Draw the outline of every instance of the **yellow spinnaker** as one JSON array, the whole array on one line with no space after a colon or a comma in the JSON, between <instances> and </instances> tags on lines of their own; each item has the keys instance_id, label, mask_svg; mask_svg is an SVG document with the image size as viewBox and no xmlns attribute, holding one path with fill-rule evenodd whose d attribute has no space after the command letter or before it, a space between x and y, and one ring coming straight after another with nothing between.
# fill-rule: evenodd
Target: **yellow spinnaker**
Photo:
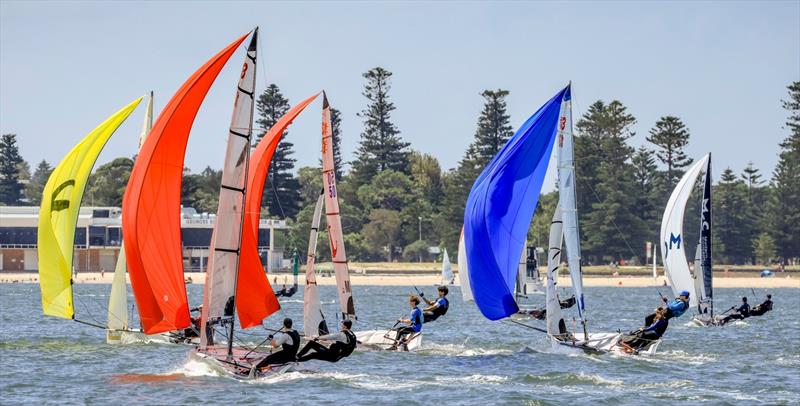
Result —
<instances>
[{"instance_id":1,"label":"yellow spinnaker","mask_svg":"<svg viewBox=\"0 0 800 406\"><path fill-rule=\"evenodd\" d=\"M79 143L72 149L52 172L42 193L42 201L39 214L38 237L39 274L43 311L47 315L70 319L74 318L71 282L71 271L73 260L73 244L81 200L90 174L97 158L109 138L139 104L142 98L140 97L111 116L93 130Z\"/></svg>"}]
</instances>

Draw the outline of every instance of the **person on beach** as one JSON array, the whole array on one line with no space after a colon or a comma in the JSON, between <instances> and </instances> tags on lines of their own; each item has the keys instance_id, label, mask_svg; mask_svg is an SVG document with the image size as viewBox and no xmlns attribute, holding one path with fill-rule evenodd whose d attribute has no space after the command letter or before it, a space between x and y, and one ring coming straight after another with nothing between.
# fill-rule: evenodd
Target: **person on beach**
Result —
<instances>
[{"instance_id":1,"label":"person on beach","mask_svg":"<svg viewBox=\"0 0 800 406\"><path fill-rule=\"evenodd\" d=\"M438 294L438 298L434 301L429 300L424 297L424 292L419 294L428 306L422 310L424 317L424 324L433 321L446 314L449 307L449 301L446 297L450 291L447 286L442 285L437 288Z\"/></svg>"},{"instance_id":2,"label":"person on beach","mask_svg":"<svg viewBox=\"0 0 800 406\"><path fill-rule=\"evenodd\" d=\"M300 342L300 337L298 332L292 328L293 323L291 318L285 318L283 321L283 327L277 332L275 336L269 334L268 338L271 342L273 348L281 347L282 349L267 356L258 363L255 368L259 369L264 369L271 365L284 364L296 361L298 351Z\"/></svg>"},{"instance_id":3,"label":"person on beach","mask_svg":"<svg viewBox=\"0 0 800 406\"><path fill-rule=\"evenodd\" d=\"M411 311L408 319L402 318L397 322L407 325L396 329L395 345L390 348L392 350L397 349L398 345L406 346L406 336L412 337L421 332L424 321L424 317L422 312L418 307L420 301L417 296L411 295L409 298L409 304L412 310Z\"/></svg>"},{"instance_id":4,"label":"person on beach","mask_svg":"<svg viewBox=\"0 0 800 406\"><path fill-rule=\"evenodd\" d=\"M747 300L747 297L742 297L742 304L736 309L734 313L728 315L719 321L720 325L723 325L732 320L741 320L746 318L750 316L750 307Z\"/></svg>"},{"instance_id":5,"label":"person on beach","mask_svg":"<svg viewBox=\"0 0 800 406\"><path fill-rule=\"evenodd\" d=\"M630 337L620 342L625 352L634 352L644 347L661 338L667 329L669 324L665 315L667 310L662 307L658 307L654 314L653 320L646 324L646 326L630 333Z\"/></svg>"},{"instance_id":6,"label":"person on beach","mask_svg":"<svg viewBox=\"0 0 800 406\"><path fill-rule=\"evenodd\" d=\"M302 362L314 359L332 362L337 362L343 358L347 357L353 352L356 347L357 341L355 334L351 332L352 320L343 320L341 323L341 332L319 336L308 342L297 355L297 361ZM327 347L319 343L319 341L334 341L331 345ZM306 356L311 350L315 351Z\"/></svg>"},{"instance_id":7,"label":"person on beach","mask_svg":"<svg viewBox=\"0 0 800 406\"><path fill-rule=\"evenodd\" d=\"M771 294L766 294L766 300L753 308L749 311L750 316L760 316L767 312L772 310L773 306L772 298Z\"/></svg>"}]
</instances>

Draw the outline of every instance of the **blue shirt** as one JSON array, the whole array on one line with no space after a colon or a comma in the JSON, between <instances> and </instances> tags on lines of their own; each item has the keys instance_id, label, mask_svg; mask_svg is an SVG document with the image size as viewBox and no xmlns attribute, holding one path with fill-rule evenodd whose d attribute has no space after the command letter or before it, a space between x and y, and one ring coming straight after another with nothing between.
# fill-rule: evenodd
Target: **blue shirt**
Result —
<instances>
[{"instance_id":1,"label":"blue shirt","mask_svg":"<svg viewBox=\"0 0 800 406\"><path fill-rule=\"evenodd\" d=\"M655 332L660 338L661 334L659 332L659 328L664 326L663 325L668 322L663 319L659 319L651 324L650 326L643 330L646 332Z\"/></svg>"},{"instance_id":2,"label":"blue shirt","mask_svg":"<svg viewBox=\"0 0 800 406\"><path fill-rule=\"evenodd\" d=\"M667 304L667 306L670 310L672 314L672 317L680 317L689 307L688 303L678 299L674 299Z\"/></svg>"},{"instance_id":3,"label":"blue shirt","mask_svg":"<svg viewBox=\"0 0 800 406\"><path fill-rule=\"evenodd\" d=\"M423 315L421 310L417 306L411 311L409 319L411 320L411 328L416 332L420 332L422 328L423 320Z\"/></svg>"},{"instance_id":4,"label":"blue shirt","mask_svg":"<svg viewBox=\"0 0 800 406\"><path fill-rule=\"evenodd\" d=\"M443 298L438 298L435 303L439 308L446 309L448 306L447 301Z\"/></svg>"}]
</instances>

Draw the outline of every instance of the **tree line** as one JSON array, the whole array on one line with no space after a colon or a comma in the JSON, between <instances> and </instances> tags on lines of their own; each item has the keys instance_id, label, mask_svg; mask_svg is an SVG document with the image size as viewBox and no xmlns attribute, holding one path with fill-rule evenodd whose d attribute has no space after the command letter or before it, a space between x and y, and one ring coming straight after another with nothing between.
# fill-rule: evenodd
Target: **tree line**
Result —
<instances>
[{"instance_id":1,"label":"tree line","mask_svg":"<svg viewBox=\"0 0 800 406\"><path fill-rule=\"evenodd\" d=\"M509 91L502 89L482 91L483 108L478 117L473 139L455 168L443 170L435 156L412 149L391 117L396 108L390 97L392 72L378 66L363 74L366 107L355 115L363 122L359 145L351 161L344 162L340 148L342 112L331 109L340 209L349 257L358 261L435 259L428 247L437 246L456 252L464 208L472 184L487 163L514 133L506 101ZM661 217L669 195L687 168L694 162L685 152L692 133L679 117L666 115L655 122L646 137L647 145L635 148L630 144L636 119L621 101L595 101L575 124L575 158L583 256L584 262L596 264L622 260L643 263L646 242L658 242ZM800 81L788 85L788 98L781 103L788 116L785 125L788 135L779 145L779 160L770 178L751 163L739 174L725 167L718 183L713 186L714 262L730 264L767 264L774 261L796 261L800 254L800 105ZM286 219L291 228L280 243L289 251L306 247L313 208L322 187L320 165L295 168L294 146L286 133L273 158L265 186L263 202L265 216ZM18 151L15 134L5 134L0 141L0 205L39 205L42 190L53 167L42 160L33 172ZM85 204L119 206L135 158L120 157L95 169L84 197ZM185 170L181 203L203 212L215 213L222 171L208 167L196 174ZM257 100L256 134L264 134L291 106L277 84L270 84ZM557 202L557 190L541 196L528 236L528 243L542 247L547 245L550 219ZM684 227L686 241L695 241L699 232L699 216L691 215L696 207L699 215L699 193L692 193ZM322 260L330 254L321 249Z\"/></svg>"}]
</instances>

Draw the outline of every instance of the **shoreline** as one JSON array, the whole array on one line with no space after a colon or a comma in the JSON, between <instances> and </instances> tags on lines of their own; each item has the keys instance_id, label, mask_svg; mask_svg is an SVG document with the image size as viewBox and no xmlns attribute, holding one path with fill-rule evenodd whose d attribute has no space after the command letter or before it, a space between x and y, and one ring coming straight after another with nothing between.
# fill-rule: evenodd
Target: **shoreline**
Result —
<instances>
[{"instance_id":1,"label":"shoreline","mask_svg":"<svg viewBox=\"0 0 800 406\"><path fill-rule=\"evenodd\" d=\"M350 272L351 284L355 286L430 286L441 284L440 274L400 274L396 272L392 274L362 274ZM714 282L714 288L789 288L800 289L800 278L789 275L784 276L779 273L772 277L764 278L753 276L729 276L715 275ZM595 276L589 275L584 277L584 287L660 287L665 286L664 277L660 276L655 280L650 276ZM96 273L87 272L78 274L75 283L80 284L111 284L114 272ZM0 273L0 283L4 284L21 283L38 283L38 273ZM280 289L283 284L292 285L292 276L286 273L271 274L270 282L274 290ZM205 273L186 273L187 284L205 284ZM322 285L335 285L335 277L317 275L317 284ZM565 287L572 286L569 276L558 278L558 286ZM300 286L305 284L305 278L303 274L298 277ZM457 276L455 286L461 285Z\"/></svg>"}]
</instances>

